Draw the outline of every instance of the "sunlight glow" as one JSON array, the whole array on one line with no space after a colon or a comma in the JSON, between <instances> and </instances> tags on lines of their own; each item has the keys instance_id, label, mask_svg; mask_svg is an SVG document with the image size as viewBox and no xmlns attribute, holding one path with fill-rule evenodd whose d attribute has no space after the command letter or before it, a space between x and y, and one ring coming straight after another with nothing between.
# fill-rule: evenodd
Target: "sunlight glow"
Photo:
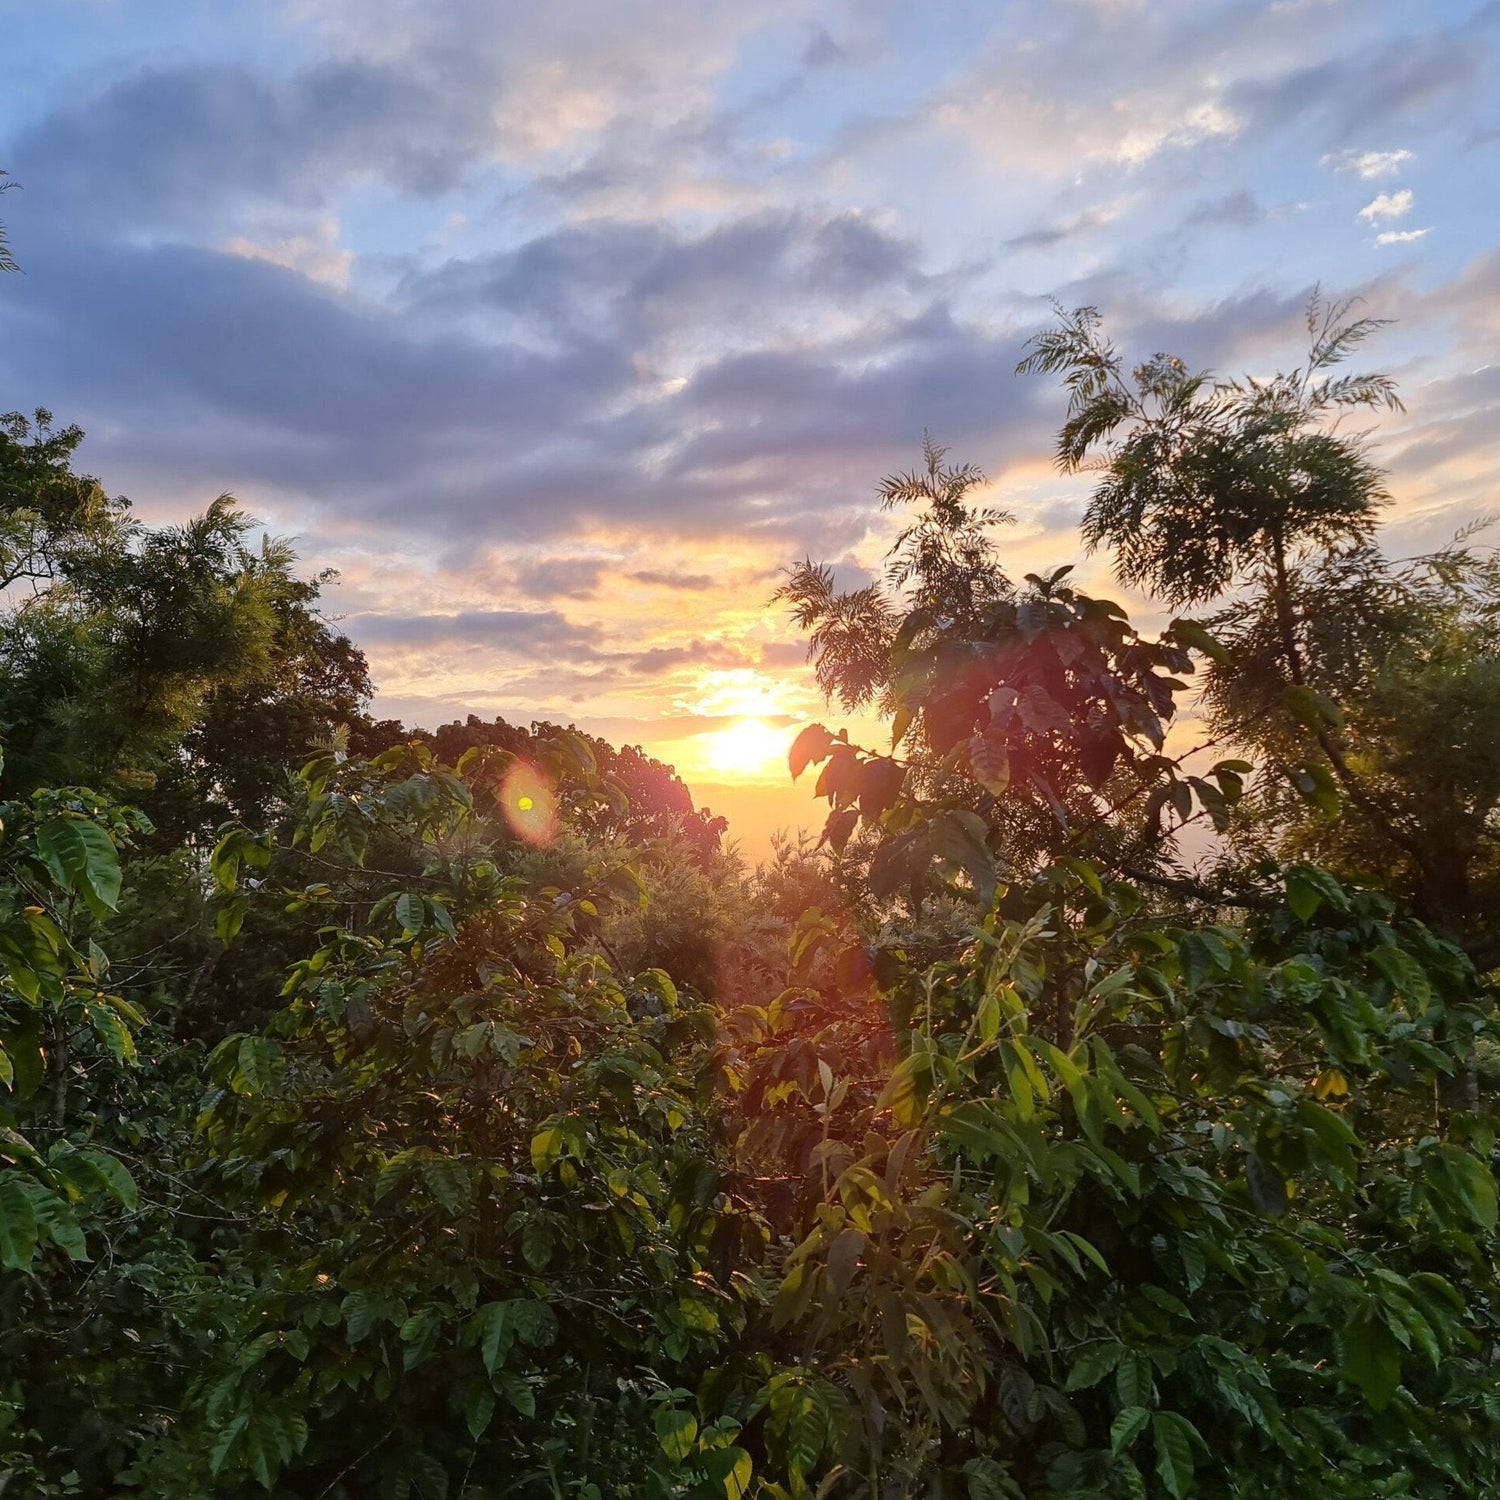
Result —
<instances>
[{"instance_id":1,"label":"sunlight glow","mask_svg":"<svg viewBox=\"0 0 1500 1500\"><path fill-rule=\"evenodd\" d=\"M731 780L779 780L788 778L787 756L794 731L787 728L775 728L758 718L745 718L701 738L701 756L705 769L716 776Z\"/></svg>"}]
</instances>

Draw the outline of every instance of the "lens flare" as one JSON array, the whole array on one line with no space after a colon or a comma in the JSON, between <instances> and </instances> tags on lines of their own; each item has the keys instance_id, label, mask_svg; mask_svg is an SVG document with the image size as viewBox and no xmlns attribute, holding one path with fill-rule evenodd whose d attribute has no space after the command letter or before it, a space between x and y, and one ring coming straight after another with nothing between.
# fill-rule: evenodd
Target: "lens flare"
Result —
<instances>
[{"instance_id":1,"label":"lens flare","mask_svg":"<svg viewBox=\"0 0 1500 1500\"><path fill-rule=\"evenodd\" d=\"M506 772L500 784L499 803L507 825L518 838L537 847L549 845L555 838L558 830L557 797L549 781L539 769L524 761L516 761Z\"/></svg>"}]
</instances>

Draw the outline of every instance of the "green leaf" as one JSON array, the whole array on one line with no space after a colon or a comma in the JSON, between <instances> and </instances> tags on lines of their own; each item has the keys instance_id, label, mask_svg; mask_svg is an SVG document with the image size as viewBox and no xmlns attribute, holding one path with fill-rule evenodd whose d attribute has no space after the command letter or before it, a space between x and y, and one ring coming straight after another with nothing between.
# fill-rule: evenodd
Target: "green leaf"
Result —
<instances>
[{"instance_id":1,"label":"green leaf","mask_svg":"<svg viewBox=\"0 0 1500 1500\"><path fill-rule=\"evenodd\" d=\"M85 1007L85 1014L97 1038L117 1061L123 1062L134 1059L136 1050L134 1040L129 1029L116 1011L105 1004L88 1003Z\"/></svg>"},{"instance_id":2,"label":"green leaf","mask_svg":"<svg viewBox=\"0 0 1500 1500\"><path fill-rule=\"evenodd\" d=\"M1309 878L1306 871L1293 869L1286 873L1286 888L1288 905L1300 922L1307 923L1315 914L1323 899L1321 892Z\"/></svg>"},{"instance_id":3,"label":"green leaf","mask_svg":"<svg viewBox=\"0 0 1500 1500\"><path fill-rule=\"evenodd\" d=\"M1286 687L1282 694L1282 706L1302 726L1316 733L1326 729L1338 729L1344 726L1344 715L1335 703L1324 695L1306 686L1294 684Z\"/></svg>"},{"instance_id":4,"label":"green leaf","mask_svg":"<svg viewBox=\"0 0 1500 1500\"><path fill-rule=\"evenodd\" d=\"M1124 1407L1115 1418L1110 1428L1111 1450L1116 1456L1127 1448L1149 1423L1151 1414L1145 1406L1133 1405Z\"/></svg>"},{"instance_id":5,"label":"green leaf","mask_svg":"<svg viewBox=\"0 0 1500 1500\"><path fill-rule=\"evenodd\" d=\"M472 1184L468 1170L461 1164L450 1158L440 1157L426 1160L422 1166L422 1177L433 1198L452 1215L457 1215L467 1208L472 1198Z\"/></svg>"},{"instance_id":6,"label":"green leaf","mask_svg":"<svg viewBox=\"0 0 1500 1500\"><path fill-rule=\"evenodd\" d=\"M530 1144L530 1156L533 1167L538 1174L546 1174L562 1156L565 1146L565 1137L560 1124L553 1124L534 1134Z\"/></svg>"},{"instance_id":7,"label":"green leaf","mask_svg":"<svg viewBox=\"0 0 1500 1500\"><path fill-rule=\"evenodd\" d=\"M472 1439L476 1441L483 1435L492 1420L496 1404L494 1393L490 1388L476 1382L467 1388L464 1398L464 1410L465 1422Z\"/></svg>"},{"instance_id":8,"label":"green leaf","mask_svg":"<svg viewBox=\"0 0 1500 1500\"><path fill-rule=\"evenodd\" d=\"M521 1376L512 1372L507 1371L500 1374L497 1381L499 1388L512 1408L525 1417L532 1418L536 1416L536 1398L535 1391L531 1384Z\"/></svg>"},{"instance_id":9,"label":"green leaf","mask_svg":"<svg viewBox=\"0 0 1500 1500\"><path fill-rule=\"evenodd\" d=\"M235 1093L252 1097L268 1095L273 1088L280 1056L279 1049L269 1039L259 1036L246 1036L239 1044L231 1086Z\"/></svg>"},{"instance_id":10,"label":"green leaf","mask_svg":"<svg viewBox=\"0 0 1500 1500\"><path fill-rule=\"evenodd\" d=\"M1069 1392L1095 1386L1115 1369L1127 1352L1124 1346L1117 1342L1112 1341L1085 1348L1069 1369L1064 1389Z\"/></svg>"},{"instance_id":11,"label":"green leaf","mask_svg":"<svg viewBox=\"0 0 1500 1500\"><path fill-rule=\"evenodd\" d=\"M1391 984L1392 988L1409 1002L1410 1011L1418 1015L1425 1013L1433 999L1431 985L1426 973L1414 957L1402 948L1390 945L1382 945L1371 952L1370 959Z\"/></svg>"},{"instance_id":12,"label":"green leaf","mask_svg":"<svg viewBox=\"0 0 1500 1500\"><path fill-rule=\"evenodd\" d=\"M655 1414L655 1427L658 1443L667 1457L677 1462L685 1460L694 1450L698 1428L697 1420L690 1412L667 1406L661 1406Z\"/></svg>"},{"instance_id":13,"label":"green leaf","mask_svg":"<svg viewBox=\"0 0 1500 1500\"><path fill-rule=\"evenodd\" d=\"M402 925L404 935L414 935L422 931L425 925L426 908L421 898L408 892L400 894L397 898L394 909L396 920Z\"/></svg>"},{"instance_id":14,"label":"green leaf","mask_svg":"<svg viewBox=\"0 0 1500 1500\"><path fill-rule=\"evenodd\" d=\"M722 1484L725 1500L744 1500L749 1495L753 1464L749 1453L736 1446L727 1446L704 1453L698 1460L710 1484ZM701 1491L696 1489L691 1492L697 1496Z\"/></svg>"},{"instance_id":15,"label":"green leaf","mask_svg":"<svg viewBox=\"0 0 1500 1500\"><path fill-rule=\"evenodd\" d=\"M1143 1354L1131 1351L1121 1359L1116 1371L1116 1392L1122 1406L1149 1405L1153 1390L1153 1378L1151 1361Z\"/></svg>"},{"instance_id":16,"label":"green leaf","mask_svg":"<svg viewBox=\"0 0 1500 1500\"><path fill-rule=\"evenodd\" d=\"M1463 1207L1469 1218L1492 1234L1497 1226L1497 1189L1493 1173L1487 1163L1460 1146L1442 1147L1439 1157L1444 1184Z\"/></svg>"},{"instance_id":17,"label":"green leaf","mask_svg":"<svg viewBox=\"0 0 1500 1500\"><path fill-rule=\"evenodd\" d=\"M108 1190L124 1208L133 1210L138 1204L138 1190L130 1173L120 1161L108 1153L94 1150L81 1150L74 1154L89 1165L101 1175Z\"/></svg>"},{"instance_id":18,"label":"green leaf","mask_svg":"<svg viewBox=\"0 0 1500 1500\"><path fill-rule=\"evenodd\" d=\"M468 1338L478 1345L486 1371L493 1376L506 1359L514 1341L514 1331L510 1321L511 1304L507 1302L494 1302L478 1308L468 1323Z\"/></svg>"},{"instance_id":19,"label":"green leaf","mask_svg":"<svg viewBox=\"0 0 1500 1500\"><path fill-rule=\"evenodd\" d=\"M214 928L216 936L220 942L226 945L232 942L241 930L248 908L248 903L243 896L234 896L221 904L216 914Z\"/></svg>"},{"instance_id":20,"label":"green leaf","mask_svg":"<svg viewBox=\"0 0 1500 1500\"><path fill-rule=\"evenodd\" d=\"M219 1433L210 1451L210 1474L216 1478L225 1467L240 1438L245 1432L250 1422L250 1413L240 1411Z\"/></svg>"},{"instance_id":21,"label":"green leaf","mask_svg":"<svg viewBox=\"0 0 1500 1500\"><path fill-rule=\"evenodd\" d=\"M1180 941L1179 948L1184 975L1190 990L1196 991L1203 983L1229 975L1233 965L1233 957L1229 948L1218 934L1210 930L1188 932Z\"/></svg>"},{"instance_id":22,"label":"green leaf","mask_svg":"<svg viewBox=\"0 0 1500 1500\"><path fill-rule=\"evenodd\" d=\"M380 1304L363 1292L354 1292L344 1297L341 1307L346 1327L346 1337L350 1344L357 1344L367 1337L379 1319L381 1311Z\"/></svg>"},{"instance_id":23,"label":"green leaf","mask_svg":"<svg viewBox=\"0 0 1500 1500\"><path fill-rule=\"evenodd\" d=\"M1181 1500L1190 1492L1195 1468L1194 1446L1206 1447L1193 1425L1177 1413L1161 1412L1152 1417L1151 1425L1156 1451L1156 1471L1167 1493L1175 1500Z\"/></svg>"},{"instance_id":24,"label":"green leaf","mask_svg":"<svg viewBox=\"0 0 1500 1500\"><path fill-rule=\"evenodd\" d=\"M29 1196L39 1231L44 1231L47 1238L74 1261L87 1261L89 1257L83 1233L72 1210L65 1201L49 1189L38 1184L31 1184Z\"/></svg>"},{"instance_id":25,"label":"green leaf","mask_svg":"<svg viewBox=\"0 0 1500 1500\"><path fill-rule=\"evenodd\" d=\"M1400 1345L1386 1323L1381 1306L1375 1299L1365 1301L1344 1327L1342 1340L1344 1355L1343 1374L1358 1387L1370 1405L1377 1411L1383 1411L1390 1403L1400 1382Z\"/></svg>"},{"instance_id":26,"label":"green leaf","mask_svg":"<svg viewBox=\"0 0 1500 1500\"><path fill-rule=\"evenodd\" d=\"M32 1203L20 1184L8 1172L0 1178L0 1267L15 1270L29 1270L37 1238L37 1225Z\"/></svg>"},{"instance_id":27,"label":"green leaf","mask_svg":"<svg viewBox=\"0 0 1500 1500\"><path fill-rule=\"evenodd\" d=\"M103 828L85 818L60 816L46 820L37 831L38 854L53 878L63 888L81 894L94 915L101 918L117 905L121 884L120 866L114 844Z\"/></svg>"},{"instance_id":28,"label":"green leaf","mask_svg":"<svg viewBox=\"0 0 1500 1500\"><path fill-rule=\"evenodd\" d=\"M1301 797L1313 807L1331 816L1338 814L1341 809L1342 801L1332 774L1328 767L1319 762L1303 761L1290 768L1289 775L1293 785Z\"/></svg>"}]
</instances>

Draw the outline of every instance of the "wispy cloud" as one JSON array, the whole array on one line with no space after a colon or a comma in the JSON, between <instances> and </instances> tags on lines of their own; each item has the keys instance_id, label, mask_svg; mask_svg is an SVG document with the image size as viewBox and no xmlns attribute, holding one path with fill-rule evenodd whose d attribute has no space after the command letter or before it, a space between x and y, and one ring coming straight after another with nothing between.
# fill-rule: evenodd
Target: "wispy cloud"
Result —
<instances>
[{"instance_id":1,"label":"wispy cloud","mask_svg":"<svg viewBox=\"0 0 1500 1500\"><path fill-rule=\"evenodd\" d=\"M1383 246L1397 244L1410 243L1421 239L1431 232L1431 227L1413 230L1399 231L1386 231L1377 236L1376 243Z\"/></svg>"},{"instance_id":2,"label":"wispy cloud","mask_svg":"<svg viewBox=\"0 0 1500 1500\"><path fill-rule=\"evenodd\" d=\"M1355 175L1363 180L1372 181L1393 175L1406 163L1412 160L1414 155L1410 150L1400 149L1392 151L1350 151L1326 154L1322 159L1322 164Z\"/></svg>"}]
</instances>

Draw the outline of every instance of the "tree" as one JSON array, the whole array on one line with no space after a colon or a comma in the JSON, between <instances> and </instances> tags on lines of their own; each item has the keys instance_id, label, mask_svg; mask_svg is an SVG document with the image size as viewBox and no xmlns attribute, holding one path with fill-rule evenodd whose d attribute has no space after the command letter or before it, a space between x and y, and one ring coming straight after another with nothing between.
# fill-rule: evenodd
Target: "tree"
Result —
<instances>
[{"instance_id":1,"label":"tree","mask_svg":"<svg viewBox=\"0 0 1500 1500\"><path fill-rule=\"evenodd\" d=\"M0 585L30 585L0 622L0 718L6 729L12 787L75 782L126 787L164 822L163 841L176 837L186 818L201 837L230 815L260 818L285 790L287 776L324 740L361 715L371 690L363 655L315 612L320 589L333 575L303 581L292 572L296 556L284 541L266 537L257 551L248 544L256 523L226 494L186 525L150 528L130 518L128 500L109 497L98 481L72 468L83 433L76 425L54 431L50 413L39 409L32 423L16 412L0 420Z\"/></svg>"},{"instance_id":2,"label":"tree","mask_svg":"<svg viewBox=\"0 0 1500 1500\"><path fill-rule=\"evenodd\" d=\"M1343 813L1361 832L1342 843L1356 873L1390 872L1428 920L1475 939L1482 901L1473 872L1494 851L1494 773L1488 768L1490 735L1472 714L1452 711L1465 691L1484 691L1494 570L1461 545L1403 568L1386 560L1374 545L1385 480L1361 436L1340 426L1350 410L1401 408L1391 379L1383 374L1338 375L1335 368L1384 323L1313 295L1306 315L1310 349L1302 366L1267 379L1217 380L1166 354L1154 355L1126 378L1120 354L1102 334L1096 309L1080 308L1034 339L1020 371L1061 374L1069 390L1068 414L1057 441L1058 464L1067 472L1091 465L1101 474L1082 523L1086 543L1111 549L1120 578L1180 608L1233 600L1207 620L1205 694L1213 734L1246 747L1281 783L1260 788L1254 801L1289 848L1336 850L1341 840L1318 835L1319 822ZM1417 705L1446 702L1446 723ZM1436 691L1444 679L1466 685L1456 694Z\"/></svg>"},{"instance_id":3,"label":"tree","mask_svg":"<svg viewBox=\"0 0 1500 1500\"><path fill-rule=\"evenodd\" d=\"M997 879L1018 876L1059 853L1091 854L1138 871L1164 856L1166 811L1180 823L1203 813L1222 826L1240 790L1244 763L1223 761L1203 775L1189 774L1163 750L1181 679L1193 669L1188 647L1204 637L1185 622L1154 641L1139 636L1118 604L1086 595L1068 581L1069 568L1027 577L1020 591L1005 576L989 532L1004 514L970 507L965 496L983 480L977 468L943 468L944 450L927 441L925 473L890 476L880 487L882 505L913 504L922 508L890 549L884 584L836 593L830 571L809 561L793 569L777 595L810 636L809 653L824 691L851 709L871 701L892 718L892 755L871 755L817 725L802 732L791 753L794 778L813 762L824 765L816 789L833 807L823 837L842 851L859 825L879 833L869 879L879 898L906 890L917 908L933 862L964 872L972 889L986 901Z\"/></svg>"},{"instance_id":4,"label":"tree","mask_svg":"<svg viewBox=\"0 0 1500 1500\"><path fill-rule=\"evenodd\" d=\"M72 472L73 457L85 434L74 424L55 432L51 412L38 407L30 421L18 411L0 417L0 589L25 581L38 594L65 576L71 564L90 550L117 545L128 506L123 499L109 497L97 479Z\"/></svg>"}]
</instances>

